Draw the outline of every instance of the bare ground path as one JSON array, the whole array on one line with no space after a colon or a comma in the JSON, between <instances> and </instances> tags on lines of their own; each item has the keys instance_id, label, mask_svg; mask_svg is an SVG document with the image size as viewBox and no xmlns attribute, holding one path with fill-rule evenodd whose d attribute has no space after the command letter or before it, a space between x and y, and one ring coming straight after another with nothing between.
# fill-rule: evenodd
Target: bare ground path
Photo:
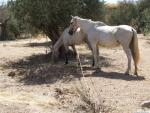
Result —
<instances>
[{"instance_id":1,"label":"bare ground path","mask_svg":"<svg viewBox=\"0 0 150 113\"><path fill-rule=\"evenodd\" d=\"M90 84L91 80L94 82L95 89L105 101L104 103L108 106L112 106L113 110L112 113L133 113L139 109L140 109L140 104L145 100L150 100L150 41L149 37L144 37L140 35L139 42L141 54L141 59L139 71L140 78L132 75L123 75L126 69L127 61L126 57L121 47L110 49L104 48L100 48L102 70L101 72L95 71L90 67L91 61L91 54L85 45L78 46L78 51L82 54L81 59L84 71L86 75L85 79L82 78L80 70L76 67L76 63L73 61L66 67L62 61L54 65L50 59L50 56L45 53L46 48L44 47L48 45L44 38L39 40L35 39L25 39L14 41L0 42L0 109L0 113L85 113L84 109L79 109L80 101L74 89L76 85L80 84L79 79L84 83L86 81L91 89L94 87ZM7 76L11 74L15 76L13 77Z\"/></svg>"}]
</instances>

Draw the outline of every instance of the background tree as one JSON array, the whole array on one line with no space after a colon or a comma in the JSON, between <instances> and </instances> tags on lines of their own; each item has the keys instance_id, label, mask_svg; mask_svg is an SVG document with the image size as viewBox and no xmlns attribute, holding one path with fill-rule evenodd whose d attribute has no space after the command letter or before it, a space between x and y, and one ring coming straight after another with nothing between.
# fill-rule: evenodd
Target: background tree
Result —
<instances>
[{"instance_id":1,"label":"background tree","mask_svg":"<svg viewBox=\"0 0 150 113\"><path fill-rule=\"evenodd\" d=\"M121 2L118 2L118 4L112 5L106 5L106 9L105 14L106 12L105 20L108 24L112 25L116 25L125 24L133 26L138 32L138 33L145 32L150 32L150 4L149 0L140 0L137 2L133 2L132 0L130 1L125 0Z\"/></svg>"},{"instance_id":2,"label":"background tree","mask_svg":"<svg viewBox=\"0 0 150 113\"><path fill-rule=\"evenodd\" d=\"M144 34L148 32L150 32L150 4L149 0L139 0L137 4L139 11L138 9L139 15L139 27L141 32L144 32Z\"/></svg>"},{"instance_id":3,"label":"background tree","mask_svg":"<svg viewBox=\"0 0 150 113\"><path fill-rule=\"evenodd\" d=\"M17 21L14 17L13 19L13 16L9 10L9 7L6 5L1 5L0 8L0 20L1 26L0 24L1 29L0 36L0 40L8 40L17 38L19 34L19 30Z\"/></svg>"},{"instance_id":4,"label":"background tree","mask_svg":"<svg viewBox=\"0 0 150 113\"><path fill-rule=\"evenodd\" d=\"M43 0L45 1L37 0L17 0L15 1L11 1L9 4L14 15L14 16L20 23L29 25L34 28L38 29L38 31L41 31L47 35L51 40L53 45L55 44L64 28L66 28L68 25L69 27L69 22L71 18L71 15L78 15L84 17L90 17L90 18L95 20L99 18L101 13L100 12L103 5L99 0ZM64 47L60 48L61 55L64 56L63 53L65 53L63 48Z\"/></svg>"},{"instance_id":5,"label":"background tree","mask_svg":"<svg viewBox=\"0 0 150 113\"><path fill-rule=\"evenodd\" d=\"M138 9L135 3L131 1L127 1L126 0L119 2L116 6L112 7L111 7L107 10L111 13L109 13L110 15L108 19L109 24L114 25L118 25L123 24L132 25L133 23L133 21L137 21L138 13ZM132 26L135 27L137 26Z\"/></svg>"},{"instance_id":6,"label":"background tree","mask_svg":"<svg viewBox=\"0 0 150 113\"><path fill-rule=\"evenodd\" d=\"M7 33L8 35L7 30L7 25L9 18L7 14L7 7L5 5L1 5L0 8L0 20L1 26L0 24L1 29L0 36L0 40L3 40L8 39Z\"/></svg>"},{"instance_id":7,"label":"background tree","mask_svg":"<svg viewBox=\"0 0 150 113\"><path fill-rule=\"evenodd\" d=\"M105 6L105 2L102 0L80 0L80 9L78 13L80 13L77 15L80 15L84 18L88 18L94 20L99 20L103 21L104 19L105 11L104 13Z\"/></svg>"}]
</instances>

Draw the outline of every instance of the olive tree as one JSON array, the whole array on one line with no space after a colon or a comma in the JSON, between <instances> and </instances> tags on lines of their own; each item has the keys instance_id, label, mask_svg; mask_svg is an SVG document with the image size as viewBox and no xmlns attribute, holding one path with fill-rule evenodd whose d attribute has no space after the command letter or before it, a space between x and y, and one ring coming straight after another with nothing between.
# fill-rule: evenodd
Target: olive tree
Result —
<instances>
[{"instance_id":1,"label":"olive tree","mask_svg":"<svg viewBox=\"0 0 150 113\"><path fill-rule=\"evenodd\" d=\"M102 5L99 4L102 3L98 0L17 0L13 1L13 0L10 3L11 9L13 13L15 18L23 24L28 24L33 27L46 34L50 39L51 39L53 46L60 36L61 33L65 27L69 26L69 22L71 18L71 15L76 15L84 17L91 17L89 18L94 19L99 18L99 16L101 13ZM63 57L64 50L63 47L61 48L60 49L60 53Z\"/></svg>"}]
</instances>

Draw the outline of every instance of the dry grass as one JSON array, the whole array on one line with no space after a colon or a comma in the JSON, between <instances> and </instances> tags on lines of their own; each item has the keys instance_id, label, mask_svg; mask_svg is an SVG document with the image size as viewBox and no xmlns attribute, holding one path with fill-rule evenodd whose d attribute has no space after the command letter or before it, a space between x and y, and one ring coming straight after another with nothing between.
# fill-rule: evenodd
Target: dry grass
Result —
<instances>
[{"instance_id":1,"label":"dry grass","mask_svg":"<svg viewBox=\"0 0 150 113\"><path fill-rule=\"evenodd\" d=\"M80 98L81 102L83 102L83 103L80 107L86 111L86 113L111 113L112 109L113 110L110 106L107 106L103 103L105 102L102 98L98 97L99 95L94 94L96 93L90 93L90 92L86 87L78 88L76 86L76 91L78 94Z\"/></svg>"}]
</instances>

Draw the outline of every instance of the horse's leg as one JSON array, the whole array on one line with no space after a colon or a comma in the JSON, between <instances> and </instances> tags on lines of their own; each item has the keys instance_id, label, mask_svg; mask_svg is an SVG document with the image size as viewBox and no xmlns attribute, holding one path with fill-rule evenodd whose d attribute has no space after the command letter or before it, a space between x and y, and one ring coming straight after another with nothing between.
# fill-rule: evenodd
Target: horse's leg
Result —
<instances>
[{"instance_id":1,"label":"horse's leg","mask_svg":"<svg viewBox=\"0 0 150 113\"><path fill-rule=\"evenodd\" d=\"M138 71L137 73L138 69L137 64L134 60L135 72L134 70L134 75L138 76Z\"/></svg>"},{"instance_id":2,"label":"horse's leg","mask_svg":"<svg viewBox=\"0 0 150 113\"><path fill-rule=\"evenodd\" d=\"M100 63L99 60L100 62L99 55L99 47L97 43L96 47L97 55L97 62L99 70L101 71L101 67L99 63Z\"/></svg>"},{"instance_id":3,"label":"horse's leg","mask_svg":"<svg viewBox=\"0 0 150 113\"><path fill-rule=\"evenodd\" d=\"M95 64L94 57L92 57L92 65L94 68Z\"/></svg>"},{"instance_id":4,"label":"horse's leg","mask_svg":"<svg viewBox=\"0 0 150 113\"><path fill-rule=\"evenodd\" d=\"M98 43L96 46L97 55L97 59L98 67L99 65L99 52ZM101 67L99 67L99 68L100 68Z\"/></svg>"},{"instance_id":5,"label":"horse's leg","mask_svg":"<svg viewBox=\"0 0 150 113\"><path fill-rule=\"evenodd\" d=\"M68 53L69 49L68 45L64 44L65 50L66 50L65 53L65 64L68 64Z\"/></svg>"},{"instance_id":6,"label":"horse's leg","mask_svg":"<svg viewBox=\"0 0 150 113\"><path fill-rule=\"evenodd\" d=\"M99 68L97 55L98 55L97 50L96 46L97 47L95 44L91 44L93 57L95 62L94 68L98 69Z\"/></svg>"},{"instance_id":7,"label":"horse's leg","mask_svg":"<svg viewBox=\"0 0 150 113\"><path fill-rule=\"evenodd\" d=\"M75 45L72 45L72 48L76 57L78 65L79 67L80 63L79 55L76 50Z\"/></svg>"},{"instance_id":8,"label":"horse's leg","mask_svg":"<svg viewBox=\"0 0 150 113\"><path fill-rule=\"evenodd\" d=\"M77 55L77 51L76 50L75 45L70 46L72 47L73 51L74 54Z\"/></svg>"},{"instance_id":9,"label":"horse's leg","mask_svg":"<svg viewBox=\"0 0 150 113\"><path fill-rule=\"evenodd\" d=\"M92 49L91 45L87 39L86 42L90 50L92 51ZM92 67L96 66L95 65L95 63L93 55L92 56Z\"/></svg>"},{"instance_id":10,"label":"horse's leg","mask_svg":"<svg viewBox=\"0 0 150 113\"><path fill-rule=\"evenodd\" d=\"M131 51L129 47L123 47L124 52L125 51L128 61L128 66L126 71L125 74L129 74L131 70L131 61L132 55Z\"/></svg>"}]
</instances>

